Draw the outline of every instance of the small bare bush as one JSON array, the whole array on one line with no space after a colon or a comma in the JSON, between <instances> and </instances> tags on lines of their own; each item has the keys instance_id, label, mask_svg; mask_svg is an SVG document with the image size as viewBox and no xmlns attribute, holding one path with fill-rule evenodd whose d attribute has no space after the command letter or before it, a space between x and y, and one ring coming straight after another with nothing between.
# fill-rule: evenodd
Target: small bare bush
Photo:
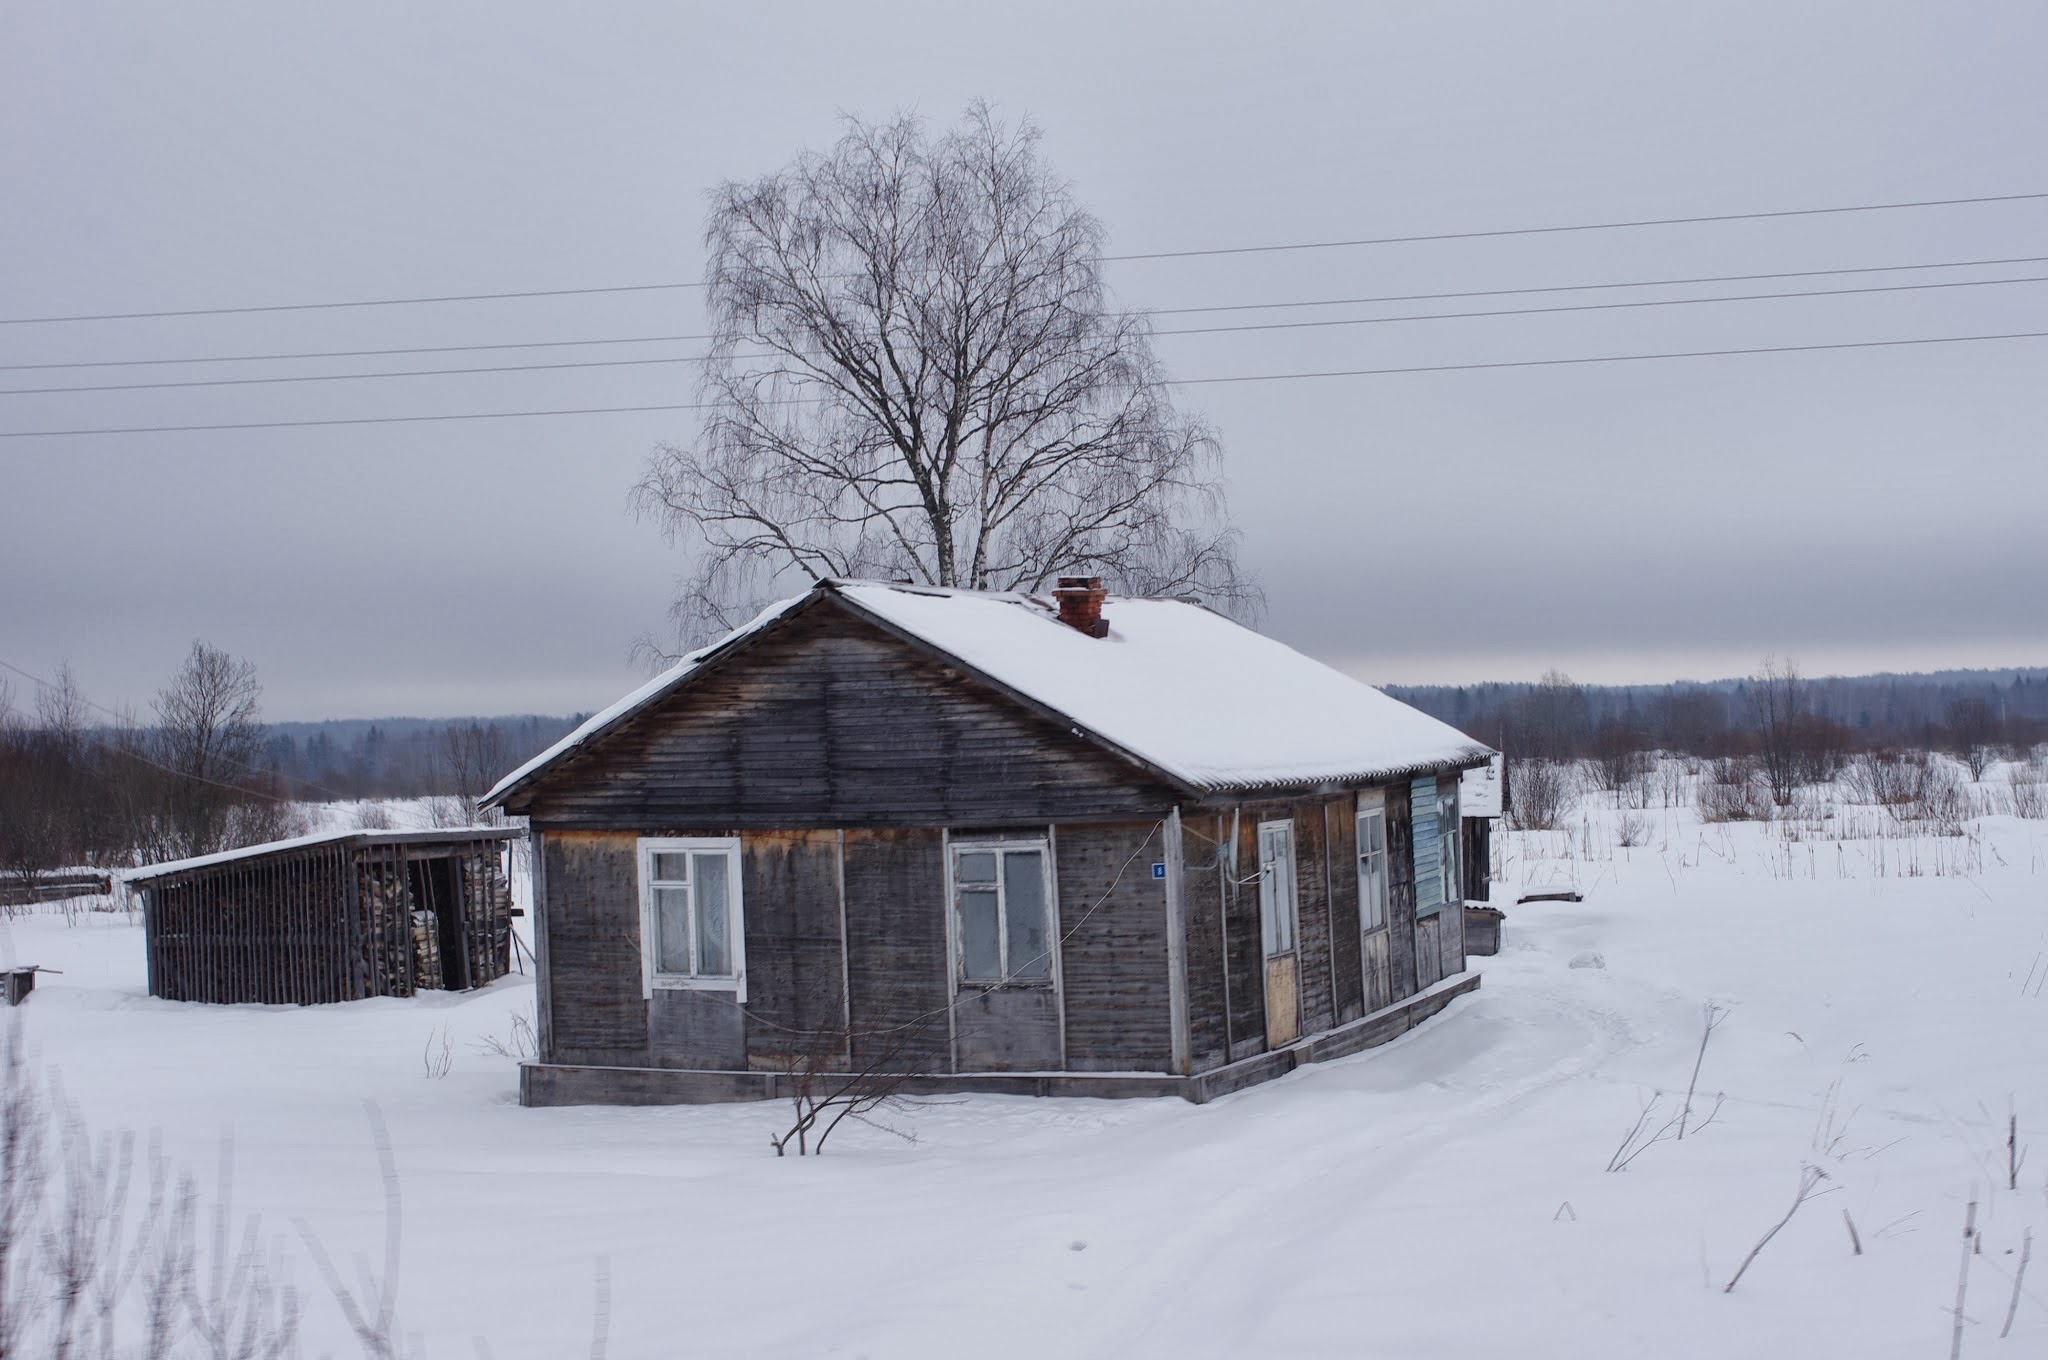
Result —
<instances>
[{"instance_id":1,"label":"small bare bush","mask_svg":"<svg viewBox=\"0 0 2048 1360\"><path fill-rule=\"evenodd\" d=\"M485 1034L477 1043L478 1050L488 1055L520 1062L532 1061L537 1055L538 1045L531 1010L527 1009L512 1013L508 1035L502 1036Z\"/></svg>"},{"instance_id":2,"label":"small bare bush","mask_svg":"<svg viewBox=\"0 0 2048 1360\"><path fill-rule=\"evenodd\" d=\"M355 823L358 829L367 830L388 830L393 828L394 822L390 808L385 803L378 801L365 801L357 807L354 816Z\"/></svg>"},{"instance_id":3,"label":"small bare bush","mask_svg":"<svg viewBox=\"0 0 2048 1360\"><path fill-rule=\"evenodd\" d=\"M1710 823L1768 820L1775 806L1771 785L1757 762L1744 757L1718 760L1702 777L1698 785L1697 802L1701 820Z\"/></svg>"},{"instance_id":4,"label":"small bare bush","mask_svg":"<svg viewBox=\"0 0 2048 1360\"><path fill-rule=\"evenodd\" d=\"M2018 817L2037 820L2048 819L2048 767L2037 760L2022 764L2015 764L2008 771L2007 775L2012 813Z\"/></svg>"},{"instance_id":5,"label":"small bare bush","mask_svg":"<svg viewBox=\"0 0 2048 1360\"><path fill-rule=\"evenodd\" d=\"M1568 763L1546 760L1527 760L1514 763L1511 774L1511 817L1515 828L1523 830L1556 830L1577 799L1575 769Z\"/></svg>"},{"instance_id":6,"label":"small bare bush","mask_svg":"<svg viewBox=\"0 0 2048 1360\"><path fill-rule=\"evenodd\" d=\"M1649 819L1636 813L1624 813L1618 819L1616 828L1617 846L1624 848L1635 848L1647 844L1650 827Z\"/></svg>"}]
</instances>

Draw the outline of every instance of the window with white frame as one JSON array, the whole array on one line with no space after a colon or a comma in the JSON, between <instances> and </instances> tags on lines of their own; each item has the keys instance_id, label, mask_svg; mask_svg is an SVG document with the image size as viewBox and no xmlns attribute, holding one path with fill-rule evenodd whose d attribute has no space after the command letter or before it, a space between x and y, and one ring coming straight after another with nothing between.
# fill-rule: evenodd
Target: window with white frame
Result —
<instances>
[{"instance_id":1,"label":"window with white frame","mask_svg":"<svg viewBox=\"0 0 2048 1360\"><path fill-rule=\"evenodd\" d=\"M732 990L745 1001L744 939L738 838L649 839L639 841L639 875L642 897L644 968L648 992L657 988Z\"/></svg>"},{"instance_id":2,"label":"window with white frame","mask_svg":"<svg viewBox=\"0 0 2048 1360\"><path fill-rule=\"evenodd\" d=\"M1260 862L1259 891L1265 955L1270 958L1295 951L1297 921L1295 860L1292 821L1260 823L1258 830L1258 846Z\"/></svg>"},{"instance_id":3,"label":"window with white frame","mask_svg":"<svg viewBox=\"0 0 2048 1360\"><path fill-rule=\"evenodd\" d=\"M1385 928L1387 921L1387 887L1386 813L1382 807L1359 811L1357 823L1361 928L1368 932Z\"/></svg>"},{"instance_id":4,"label":"window with white frame","mask_svg":"<svg viewBox=\"0 0 2048 1360\"><path fill-rule=\"evenodd\" d=\"M993 986L1008 983L1047 984L1052 980L1054 943L1051 925L1050 855L1046 839L955 843L952 849L952 873L959 974L962 983Z\"/></svg>"}]
</instances>

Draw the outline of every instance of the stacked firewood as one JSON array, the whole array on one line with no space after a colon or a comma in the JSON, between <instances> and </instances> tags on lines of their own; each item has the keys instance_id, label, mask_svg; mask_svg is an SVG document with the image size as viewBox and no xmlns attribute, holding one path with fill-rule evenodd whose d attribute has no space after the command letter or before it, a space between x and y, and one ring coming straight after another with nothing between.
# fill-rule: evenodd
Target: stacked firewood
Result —
<instances>
[{"instance_id":1,"label":"stacked firewood","mask_svg":"<svg viewBox=\"0 0 2048 1360\"><path fill-rule=\"evenodd\" d=\"M363 995L407 995L414 989L416 973L414 965L413 899L404 873L392 873L379 865L365 865L360 893L366 933L363 964L367 971Z\"/></svg>"},{"instance_id":2,"label":"stacked firewood","mask_svg":"<svg viewBox=\"0 0 2048 1360\"><path fill-rule=\"evenodd\" d=\"M441 957L440 940L437 914L430 910L416 910L411 913L414 991L442 989L445 984Z\"/></svg>"}]
</instances>

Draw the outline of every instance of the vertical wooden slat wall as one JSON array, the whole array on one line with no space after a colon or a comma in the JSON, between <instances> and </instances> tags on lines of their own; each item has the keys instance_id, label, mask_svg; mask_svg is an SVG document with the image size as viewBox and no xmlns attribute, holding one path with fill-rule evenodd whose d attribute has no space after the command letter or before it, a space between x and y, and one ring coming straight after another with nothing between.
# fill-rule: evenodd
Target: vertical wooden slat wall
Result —
<instances>
[{"instance_id":1,"label":"vertical wooden slat wall","mask_svg":"<svg viewBox=\"0 0 2048 1360\"><path fill-rule=\"evenodd\" d=\"M510 971L510 886L499 866L498 843L455 839L408 848L404 843L362 844L346 841L230 862L183 877L140 885L149 992L162 998L216 1003L313 1004L381 995L410 996L416 991L411 913L416 906L408 880L408 864L418 859L444 858L451 868L452 901L431 903L437 912L457 911L463 970L457 975L477 987Z\"/></svg>"}]
</instances>

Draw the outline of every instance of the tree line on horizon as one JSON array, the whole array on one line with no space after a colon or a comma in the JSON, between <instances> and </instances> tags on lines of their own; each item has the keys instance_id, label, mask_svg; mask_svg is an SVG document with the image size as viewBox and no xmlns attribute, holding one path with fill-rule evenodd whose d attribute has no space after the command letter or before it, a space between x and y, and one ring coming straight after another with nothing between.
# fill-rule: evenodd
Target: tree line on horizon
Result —
<instances>
[{"instance_id":1,"label":"tree line on horizon","mask_svg":"<svg viewBox=\"0 0 2048 1360\"><path fill-rule=\"evenodd\" d=\"M499 778L573 728L578 719L537 717L319 724L301 738L297 723L273 728L261 722L261 688L253 664L198 641L152 702L149 715L109 712L86 700L68 664L18 706L11 686L0 683L0 875L32 891L37 879L57 869L113 869L209 854L302 834L313 826L308 803L420 798L435 826L469 825L480 819L478 800ZM371 809L362 825L391 825L385 810Z\"/></svg>"},{"instance_id":2,"label":"tree line on horizon","mask_svg":"<svg viewBox=\"0 0 2048 1360\"><path fill-rule=\"evenodd\" d=\"M1622 751L1723 758L1759 754L1759 707L1782 707L1789 737L1818 752L1943 751L1963 757L2006 749L2025 751L2048 740L2048 671L1953 672L1812 678L1774 660L1749 677L1712 682L1606 686L1580 684L1558 670L1537 681L1448 686L1384 686L1385 692L1516 758L1543 760L1596 760Z\"/></svg>"}]
</instances>

